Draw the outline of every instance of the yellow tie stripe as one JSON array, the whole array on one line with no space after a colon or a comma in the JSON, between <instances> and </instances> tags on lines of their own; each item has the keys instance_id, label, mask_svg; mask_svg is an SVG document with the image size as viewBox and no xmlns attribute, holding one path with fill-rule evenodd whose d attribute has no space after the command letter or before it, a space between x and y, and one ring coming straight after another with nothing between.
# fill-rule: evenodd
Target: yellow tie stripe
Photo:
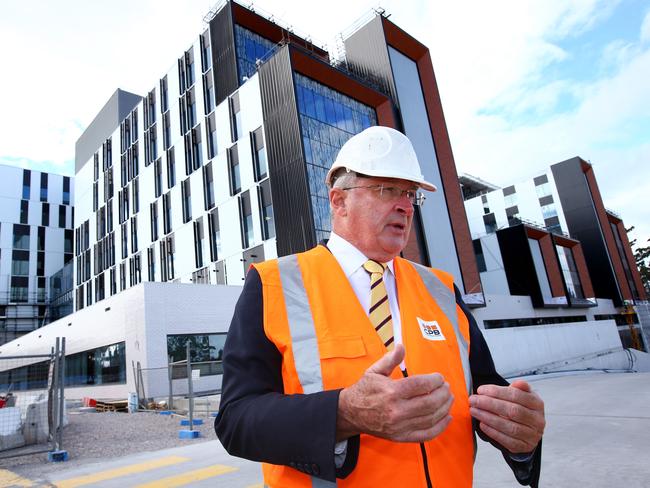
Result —
<instances>
[{"instance_id":1,"label":"yellow tie stripe","mask_svg":"<svg viewBox=\"0 0 650 488\"><path fill-rule=\"evenodd\" d=\"M363 266L366 271L370 274L370 280L371 298L369 312L369 317L382 342L388 350L392 350L394 346L393 323L386 289L383 278L383 275L387 266L386 264L377 262L369 259Z\"/></svg>"}]
</instances>

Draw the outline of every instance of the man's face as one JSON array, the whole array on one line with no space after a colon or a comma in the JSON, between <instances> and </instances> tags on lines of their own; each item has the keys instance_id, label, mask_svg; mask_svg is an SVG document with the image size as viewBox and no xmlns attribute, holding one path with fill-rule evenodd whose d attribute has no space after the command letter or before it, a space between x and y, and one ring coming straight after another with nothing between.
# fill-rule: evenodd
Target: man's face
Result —
<instances>
[{"instance_id":1,"label":"man's face","mask_svg":"<svg viewBox=\"0 0 650 488\"><path fill-rule=\"evenodd\" d=\"M330 199L333 210L333 231L353 244L369 258L382 262L389 261L398 255L407 243L411 227L414 210L411 202L405 193L387 190L386 188L397 188L402 191L418 189L416 184L405 180L369 177L357 178L352 187L359 187L346 190L335 188L330 191ZM384 188L383 193L379 188L381 184Z\"/></svg>"}]
</instances>

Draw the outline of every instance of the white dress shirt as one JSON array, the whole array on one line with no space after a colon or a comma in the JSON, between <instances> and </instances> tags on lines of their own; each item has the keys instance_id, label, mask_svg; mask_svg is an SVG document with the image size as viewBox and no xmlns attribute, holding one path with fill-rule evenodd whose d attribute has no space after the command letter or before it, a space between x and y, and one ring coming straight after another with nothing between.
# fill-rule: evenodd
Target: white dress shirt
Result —
<instances>
[{"instance_id":1,"label":"white dress shirt","mask_svg":"<svg viewBox=\"0 0 650 488\"><path fill-rule=\"evenodd\" d=\"M364 263L370 259L353 245L332 231L327 246L340 265L349 281L356 296L367 315L369 314L371 294L370 285L370 275L363 267ZM393 259L387 263L387 269L384 273L383 278L387 293L388 300L392 317L394 340L395 344L402 343L401 322L395 279ZM401 363L400 367L405 370L405 364Z\"/></svg>"}]
</instances>

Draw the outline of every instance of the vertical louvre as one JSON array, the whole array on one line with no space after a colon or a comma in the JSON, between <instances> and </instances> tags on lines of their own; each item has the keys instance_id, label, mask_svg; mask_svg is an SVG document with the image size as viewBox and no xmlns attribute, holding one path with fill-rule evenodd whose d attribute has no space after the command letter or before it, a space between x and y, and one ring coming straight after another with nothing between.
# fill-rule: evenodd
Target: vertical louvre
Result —
<instances>
[{"instance_id":1,"label":"vertical louvre","mask_svg":"<svg viewBox=\"0 0 650 488\"><path fill-rule=\"evenodd\" d=\"M316 243L302 142L298 118L289 46L284 46L272 58L260 67L259 74L263 113L265 122L265 138L272 198L274 208L278 255L282 256L306 250L313 247Z\"/></svg>"}]
</instances>

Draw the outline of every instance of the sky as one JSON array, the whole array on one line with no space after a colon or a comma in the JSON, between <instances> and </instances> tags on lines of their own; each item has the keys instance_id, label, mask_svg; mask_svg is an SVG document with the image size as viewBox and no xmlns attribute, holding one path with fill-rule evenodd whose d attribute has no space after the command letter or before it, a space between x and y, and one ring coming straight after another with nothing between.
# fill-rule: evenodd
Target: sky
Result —
<instances>
[{"instance_id":1,"label":"sky","mask_svg":"<svg viewBox=\"0 0 650 488\"><path fill-rule=\"evenodd\" d=\"M458 171L468 173L503 187L539 175L550 165L577 155L592 163L606 207L621 215L627 227L636 226L629 238L649 246L650 223L650 0L513 0L487 1L397 0L329 0L325 2L307 2L303 0L259 0L252 3L254 9L267 12L299 32L333 48L337 34L347 30L374 8L382 7L393 22L429 47ZM205 28L203 18L216 4L208 0L113 0L109 3L84 0L0 0L0 163L74 175L74 144L117 87L143 95L150 91Z\"/></svg>"}]
</instances>

